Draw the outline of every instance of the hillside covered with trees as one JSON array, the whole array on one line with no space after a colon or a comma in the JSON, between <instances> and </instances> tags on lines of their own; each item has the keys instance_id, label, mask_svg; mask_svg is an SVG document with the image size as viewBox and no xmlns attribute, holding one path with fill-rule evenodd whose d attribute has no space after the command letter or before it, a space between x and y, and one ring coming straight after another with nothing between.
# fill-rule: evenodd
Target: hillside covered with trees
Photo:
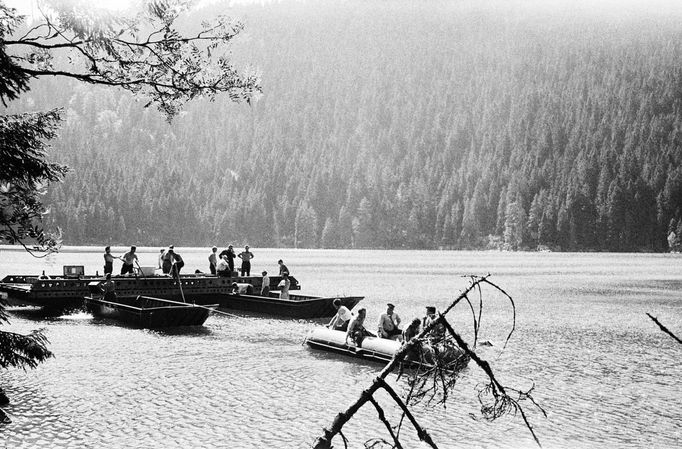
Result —
<instances>
[{"instance_id":1,"label":"hillside covered with trees","mask_svg":"<svg viewBox=\"0 0 682 449\"><path fill-rule=\"evenodd\" d=\"M62 227L66 244L217 245L285 246L345 248L482 248L631 251L667 251L670 231L682 236L682 17L682 7L621 6L616 9L590 9L589 2L547 6L551 2L349 1L314 0L233 7L213 3L193 13L197 21L220 14L240 16L247 26L234 52L240 64L252 63L262 71L263 97L254 105L235 105L227 99L193 104L170 124L156 111L136 102L128 93L50 79L33 83L32 90L11 105L12 111L64 107L66 119L53 146L52 158L72 168L63 183L51 187L44 202L52 207L46 225Z\"/></svg>"}]
</instances>

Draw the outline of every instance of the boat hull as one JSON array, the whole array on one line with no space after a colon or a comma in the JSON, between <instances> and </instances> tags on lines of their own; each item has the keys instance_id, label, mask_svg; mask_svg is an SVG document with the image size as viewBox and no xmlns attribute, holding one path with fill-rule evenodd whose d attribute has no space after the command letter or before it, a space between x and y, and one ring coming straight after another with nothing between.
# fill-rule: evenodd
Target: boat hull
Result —
<instances>
[{"instance_id":1,"label":"boat hull","mask_svg":"<svg viewBox=\"0 0 682 449\"><path fill-rule=\"evenodd\" d=\"M334 352L381 362L386 362L390 361L401 346L401 342L394 340L368 336L362 342L362 347L358 347L351 343L346 343L346 332L333 330L324 327L313 329L307 336L305 341L310 347L327 351Z\"/></svg>"},{"instance_id":2,"label":"boat hull","mask_svg":"<svg viewBox=\"0 0 682 449\"><path fill-rule=\"evenodd\" d=\"M84 299L86 309L96 317L113 319L135 327L148 328L157 328L187 326L198 326L203 325L212 310L216 309L218 304L202 306L142 296L134 297L119 297L114 300L108 301L97 297L91 296Z\"/></svg>"},{"instance_id":3,"label":"boat hull","mask_svg":"<svg viewBox=\"0 0 682 449\"><path fill-rule=\"evenodd\" d=\"M358 296L348 297L321 297L291 294L289 299L279 299L277 292L271 292L271 296L267 297L255 295L241 294L231 294L221 298L220 306L226 308L287 317L304 319L309 318L321 318L334 316L336 312L333 302L337 298L341 300L342 304L351 309L364 298Z\"/></svg>"}]
</instances>

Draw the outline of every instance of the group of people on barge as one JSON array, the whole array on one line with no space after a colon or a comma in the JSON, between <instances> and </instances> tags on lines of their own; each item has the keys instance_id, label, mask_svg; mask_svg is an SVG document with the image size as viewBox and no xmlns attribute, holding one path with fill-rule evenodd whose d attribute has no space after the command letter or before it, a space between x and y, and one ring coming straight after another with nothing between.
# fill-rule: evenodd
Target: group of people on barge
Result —
<instances>
[{"instance_id":1,"label":"group of people on barge","mask_svg":"<svg viewBox=\"0 0 682 449\"><path fill-rule=\"evenodd\" d=\"M104 276L113 274L113 263L115 259L121 260L122 264L120 274L124 275L128 273L133 273L135 263L139 263L137 255L135 254L136 250L136 246L131 246L130 251L126 252L123 256L114 256L111 252L110 246L105 247L104 260Z\"/></svg>"},{"instance_id":2,"label":"group of people on barge","mask_svg":"<svg viewBox=\"0 0 682 449\"><path fill-rule=\"evenodd\" d=\"M121 275L134 274L135 265L139 266L139 259L136 253L137 248L133 244L128 252L121 256L114 256L111 252L110 246L105 247L104 260L104 276L113 274L113 262L117 259L121 260L122 264L120 272ZM178 275L184 266L184 262L180 254L176 253L172 244L166 249L161 249L158 258L158 267L165 274Z\"/></svg>"},{"instance_id":3,"label":"group of people on barge","mask_svg":"<svg viewBox=\"0 0 682 449\"><path fill-rule=\"evenodd\" d=\"M233 245L229 244L227 248L218 254L218 248L214 246L211 253L208 258L209 264L209 269L210 273L219 276L230 277L235 274L235 259L241 259L240 276L251 276L251 260L255 257L247 244L243 251L236 255Z\"/></svg>"},{"instance_id":4,"label":"group of people on barge","mask_svg":"<svg viewBox=\"0 0 682 449\"><path fill-rule=\"evenodd\" d=\"M237 255L232 244L218 254L218 247L213 246L211 252L208 257L210 274L225 277L236 277L235 264L235 259L241 259L240 276L251 276L251 260L255 257L249 246L245 246L244 250ZM113 266L114 260L118 259L122 261L120 275L133 274L135 265L139 266L139 261L136 251L136 246L131 246L130 250L121 256L114 256L111 252L111 248L107 246L104 253L104 275L110 277L113 272ZM157 268L164 274L178 276L185 264L182 256L175 251L174 246L170 245L167 249L163 248L159 252ZM283 299L289 299L289 291L291 283L289 276L289 270L282 260L278 260L279 274L282 278L279 286L280 290L279 297ZM268 297L270 288L270 280L267 271L262 271L262 286L259 294Z\"/></svg>"},{"instance_id":5,"label":"group of people on barge","mask_svg":"<svg viewBox=\"0 0 682 449\"><path fill-rule=\"evenodd\" d=\"M363 339L369 336L390 339L407 342L420 333L421 329L430 326L437 318L436 308L432 306L427 306L425 316L421 318L414 318L404 330L400 330L401 318L395 311L395 305L391 303L387 304L386 312L381 315L378 322L376 335L365 328L366 308L360 308L355 315L336 298L333 303L338 312L326 326L332 330L346 331L346 343L351 342L360 347ZM432 341L441 341L445 335L445 327L439 323L431 329L429 336Z\"/></svg>"}]
</instances>

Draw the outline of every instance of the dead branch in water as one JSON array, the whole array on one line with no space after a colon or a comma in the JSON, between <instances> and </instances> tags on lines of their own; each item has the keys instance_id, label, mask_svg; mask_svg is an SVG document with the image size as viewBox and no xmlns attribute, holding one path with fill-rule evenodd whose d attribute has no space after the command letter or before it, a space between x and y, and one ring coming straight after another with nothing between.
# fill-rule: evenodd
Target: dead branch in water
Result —
<instances>
[{"instance_id":1,"label":"dead branch in water","mask_svg":"<svg viewBox=\"0 0 682 449\"><path fill-rule=\"evenodd\" d=\"M434 402L445 407L449 396L463 368L472 359L488 377L488 382L479 393L482 416L489 421L505 415L519 413L536 443L541 446L520 402L527 399L546 416L544 410L532 399L531 392L534 387L525 392L504 386L496 378L488 362L480 358L474 351L479 332L483 306L482 285L489 285L503 294L511 303L513 316L511 329L505 341L505 348L515 328L516 311L514 302L510 295L488 279L489 275L484 277L471 276L469 286L442 312L414 337L402 345L393 358L382 370L369 387L364 390L356 401L335 417L330 427L323 429L323 433L312 446L316 449L331 449L333 439L353 417L358 410L368 402L374 406L382 423L388 431L393 443L380 439L367 440L365 447L382 447L401 448L400 431L406 418L412 426L420 441L433 448L438 448L427 430L420 425L409 407L421 402L428 404ZM462 300L467 301L473 317L474 342L471 348L446 319L447 314ZM405 366L411 363L416 366L408 380L409 389L405 401L385 380L388 375L398 369L398 379L405 373ZM396 427L392 426L374 395L380 389L386 392L401 411L401 418ZM468 296L473 290L479 292L478 311ZM344 445L348 444L344 437Z\"/></svg>"},{"instance_id":2,"label":"dead branch in water","mask_svg":"<svg viewBox=\"0 0 682 449\"><path fill-rule=\"evenodd\" d=\"M682 344L682 340L669 330L661 323L657 320L657 318L648 313L646 313L650 318L652 320L656 323L663 332L668 334L669 335L679 343Z\"/></svg>"}]
</instances>

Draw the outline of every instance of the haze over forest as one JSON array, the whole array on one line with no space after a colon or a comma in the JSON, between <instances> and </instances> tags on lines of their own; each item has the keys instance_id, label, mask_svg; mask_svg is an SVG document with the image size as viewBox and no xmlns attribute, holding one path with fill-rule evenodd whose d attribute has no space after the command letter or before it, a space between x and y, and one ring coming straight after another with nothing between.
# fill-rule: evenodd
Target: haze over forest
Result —
<instances>
[{"instance_id":1,"label":"haze over forest","mask_svg":"<svg viewBox=\"0 0 682 449\"><path fill-rule=\"evenodd\" d=\"M63 105L68 114L50 157L72 167L64 182L51 186L44 202L52 206L45 225L62 227L66 244L219 245L355 248L483 248L636 251L667 251L669 231L682 235L682 8L629 7L593 9L549 2L367 1L316 0L233 7L214 3L192 14L191 21L222 14L244 18L247 29L235 46L235 57L262 70L264 95L254 106L232 104L227 98L191 104L169 127L162 114L135 101L127 92L52 79L33 81L32 90L10 105L12 111L42 110Z\"/></svg>"}]
</instances>

